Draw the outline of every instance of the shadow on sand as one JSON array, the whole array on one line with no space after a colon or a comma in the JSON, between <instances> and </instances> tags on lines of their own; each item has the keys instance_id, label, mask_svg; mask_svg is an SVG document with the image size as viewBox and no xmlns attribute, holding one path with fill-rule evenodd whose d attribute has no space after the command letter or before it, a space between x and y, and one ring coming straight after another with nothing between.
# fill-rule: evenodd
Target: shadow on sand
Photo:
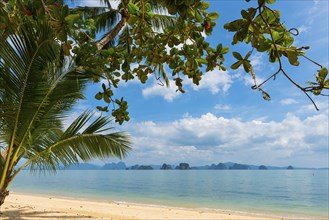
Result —
<instances>
[{"instance_id":1,"label":"shadow on sand","mask_svg":"<svg viewBox=\"0 0 329 220\"><path fill-rule=\"evenodd\" d=\"M47 219L45 220L64 219L71 220L75 219L80 220L86 219L90 219L94 218L91 216L76 214L76 215L58 211L37 211L31 210L31 207L22 207L12 210L1 210L0 215L0 220L28 220Z\"/></svg>"}]
</instances>

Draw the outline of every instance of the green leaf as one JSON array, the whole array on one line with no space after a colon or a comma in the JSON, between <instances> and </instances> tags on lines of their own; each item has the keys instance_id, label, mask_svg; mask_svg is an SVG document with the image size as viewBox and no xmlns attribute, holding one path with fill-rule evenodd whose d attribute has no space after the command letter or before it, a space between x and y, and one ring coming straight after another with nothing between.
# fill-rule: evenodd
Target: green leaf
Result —
<instances>
[{"instance_id":1,"label":"green leaf","mask_svg":"<svg viewBox=\"0 0 329 220\"><path fill-rule=\"evenodd\" d=\"M222 54L225 54L229 52L229 47L224 47L222 50Z\"/></svg>"},{"instance_id":2,"label":"green leaf","mask_svg":"<svg viewBox=\"0 0 329 220\"><path fill-rule=\"evenodd\" d=\"M234 57L238 60L243 60L243 59L240 53L236 52L234 52L232 53Z\"/></svg>"},{"instance_id":3,"label":"green leaf","mask_svg":"<svg viewBox=\"0 0 329 220\"><path fill-rule=\"evenodd\" d=\"M324 67L322 68L318 71L319 73L318 74L321 80L324 81L328 73L328 72L327 68Z\"/></svg>"},{"instance_id":4,"label":"green leaf","mask_svg":"<svg viewBox=\"0 0 329 220\"><path fill-rule=\"evenodd\" d=\"M226 71L227 70L225 66L221 65L219 66L221 70Z\"/></svg>"},{"instance_id":5,"label":"green leaf","mask_svg":"<svg viewBox=\"0 0 329 220\"><path fill-rule=\"evenodd\" d=\"M221 53L221 52L223 48L222 49L222 44L219 44L216 49L217 53Z\"/></svg>"},{"instance_id":6,"label":"green leaf","mask_svg":"<svg viewBox=\"0 0 329 220\"><path fill-rule=\"evenodd\" d=\"M264 37L262 37L259 42L259 46L257 47L257 51L262 52L269 50L271 48L272 44L270 40Z\"/></svg>"},{"instance_id":7,"label":"green leaf","mask_svg":"<svg viewBox=\"0 0 329 220\"><path fill-rule=\"evenodd\" d=\"M250 69L251 66L250 62L246 61L243 61L243 67L246 73L247 72L248 73Z\"/></svg>"},{"instance_id":8,"label":"green leaf","mask_svg":"<svg viewBox=\"0 0 329 220\"><path fill-rule=\"evenodd\" d=\"M249 15L249 13L245 10L241 10L241 14L244 19L248 19Z\"/></svg>"},{"instance_id":9,"label":"green leaf","mask_svg":"<svg viewBox=\"0 0 329 220\"><path fill-rule=\"evenodd\" d=\"M246 55L244 59L245 60L247 60L250 56L252 52L253 51L249 51Z\"/></svg>"},{"instance_id":10,"label":"green leaf","mask_svg":"<svg viewBox=\"0 0 329 220\"><path fill-rule=\"evenodd\" d=\"M321 94L322 89L316 89L318 90L313 90L312 93L317 96Z\"/></svg>"},{"instance_id":11,"label":"green leaf","mask_svg":"<svg viewBox=\"0 0 329 220\"><path fill-rule=\"evenodd\" d=\"M284 37L285 44L287 47L292 45L294 41L294 38L287 33Z\"/></svg>"},{"instance_id":12,"label":"green leaf","mask_svg":"<svg viewBox=\"0 0 329 220\"><path fill-rule=\"evenodd\" d=\"M231 32L235 32L239 30L245 25L246 21L242 19L238 19L238 20L233 21L229 23L226 23L224 26L224 28Z\"/></svg>"},{"instance_id":13,"label":"green leaf","mask_svg":"<svg viewBox=\"0 0 329 220\"><path fill-rule=\"evenodd\" d=\"M287 50L286 53L289 61L291 65L298 66L299 64L297 53L297 51L295 51Z\"/></svg>"},{"instance_id":14,"label":"green leaf","mask_svg":"<svg viewBox=\"0 0 329 220\"><path fill-rule=\"evenodd\" d=\"M265 4L265 0L258 0L258 4L259 6L263 6Z\"/></svg>"},{"instance_id":15,"label":"green leaf","mask_svg":"<svg viewBox=\"0 0 329 220\"><path fill-rule=\"evenodd\" d=\"M128 20L128 24L131 26L132 26L138 21L138 17L137 16L132 14L132 16L131 14Z\"/></svg>"},{"instance_id":16,"label":"green leaf","mask_svg":"<svg viewBox=\"0 0 329 220\"><path fill-rule=\"evenodd\" d=\"M200 7L198 7L202 10L206 10L210 7L210 3L208 2L202 2Z\"/></svg>"},{"instance_id":17,"label":"green leaf","mask_svg":"<svg viewBox=\"0 0 329 220\"><path fill-rule=\"evenodd\" d=\"M208 64L208 61L205 59L201 58L197 58L196 61L199 62L197 63Z\"/></svg>"},{"instance_id":18,"label":"green leaf","mask_svg":"<svg viewBox=\"0 0 329 220\"><path fill-rule=\"evenodd\" d=\"M106 103L110 103L111 101L109 96L105 95L104 98L104 100Z\"/></svg>"},{"instance_id":19,"label":"green leaf","mask_svg":"<svg viewBox=\"0 0 329 220\"><path fill-rule=\"evenodd\" d=\"M215 20L219 18L219 14L216 12L212 12L208 14L207 17L208 18L211 20Z\"/></svg>"},{"instance_id":20,"label":"green leaf","mask_svg":"<svg viewBox=\"0 0 329 220\"><path fill-rule=\"evenodd\" d=\"M79 14L71 14L65 17L65 21L66 21L69 27L73 27L74 23L79 19L81 18L81 15Z\"/></svg>"},{"instance_id":21,"label":"green leaf","mask_svg":"<svg viewBox=\"0 0 329 220\"><path fill-rule=\"evenodd\" d=\"M128 5L128 11L132 14L138 14L139 12L139 7L134 4L131 2L129 2Z\"/></svg>"},{"instance_id":22,"label":"green leaf","mask_svg":"<svg viewBox=\"0 0 329 220\"><path fill-rule=\"evenodd\" d=\"M201 23L203 22L203 19L201 14L197 9L195 12L195 17L198 22Z\"/></svg>"},{"instance_id":23,"label":"green leaf","mask_svg":"<svg viewBox=\"0 0 329 220\"><path fill-rule=\"evenodd\" d=\"M239 61L238 61L235 63L231 65L231 69L236 70L234 69L238 69L243 62L241 60Z\"/></svg>"},{"instance_id":24,"label":"green leaf","mask_svg":"<svg viewBox=\"0 0 329 220\"><path fill-rule=\"evenodd\" d=\"M103 97L103 93L99 92L95 95L95 97L97 100L101 100Z\"/></svg>"},{"instance_id":25,"label":"green leaf","mask_svg":"<svg viewBox=\"0 0 329 220\"><path fill-rule=\"evenodd\" d=\"M275 0L266 0L266 3L271 4L275 3L277 1Z\"/></svg>"}]
</instances>

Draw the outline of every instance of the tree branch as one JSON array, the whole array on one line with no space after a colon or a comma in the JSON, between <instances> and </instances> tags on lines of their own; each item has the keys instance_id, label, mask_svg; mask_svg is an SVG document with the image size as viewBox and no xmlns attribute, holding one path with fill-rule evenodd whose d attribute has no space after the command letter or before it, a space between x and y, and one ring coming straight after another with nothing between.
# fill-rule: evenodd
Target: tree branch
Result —
<instances>
[{"instance_id":1,"label":"tree branch","mask_svg":"<svg viewBox=\"0 0 329 220\"><path fill-rule=\"evenodd\" d=\"M279 65L279 70L271 76L258 86L256 85L254 86L255 90L256 88L260 89L260 86L267 82L267 81L273 77L274 77L280 72L294 85L298 88L307 96L314 106L317 111L319 111L319 110L315 102L314 101L307 92L307 90L294 81L288 74L284 71L280 56L279 51L277 47L276 43L273 36L272 29L269 24L265 19L262 14L263 13L262 8L262 7L260 7L257 9L259 10L259 14L261 18L265 24L268 29L270 37L271 37L272 44L276 53L278 59ZM295 28L293 28L288 31L288 32L296 36L299 34L297 29ZM312 60L307 57L303 55L303 57L316 64L317 65L321 66L321 65ZM291 33L291 30L295 30L298 32L295 34ZM264 5L263 8L268 8L265 6Z\"/></svg>"},{"instance_id":2,"label":"tree branch","mask_svg":"<svg viewBox=\"0 0 329 220\"><path fill-rule=\"evenodd\" d=\"M122 17L121 19L112 30L108 33L100 40L96 43L97 49L100 50L107 44L117 36L123 27L126 23L129 17L129 16L128 12L124 9L121 13Z\"/></svg>"}]
</instances>

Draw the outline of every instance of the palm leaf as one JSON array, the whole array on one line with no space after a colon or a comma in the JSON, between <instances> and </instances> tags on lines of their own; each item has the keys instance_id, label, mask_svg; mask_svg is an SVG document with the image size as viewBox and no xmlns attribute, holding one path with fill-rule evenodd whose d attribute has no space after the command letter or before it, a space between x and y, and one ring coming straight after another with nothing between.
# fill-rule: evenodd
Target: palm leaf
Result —
<instances>
[{"instance_id":1,"label":"palm leaf","mask_svg":"<svg viewBox=\"0 0 329 220\"><path fill-rule=\"evenodd\" d=\"M70 9L71 13L75 14L76 13L82 14L83 17L87 19L92 18L94 18L98 16L107 11L108 11L108 8L106 7L101 6L97 7L90 7L92 6L84 7L78 6L78 7Z\"/></svg>"},{"instance_id":2,"label":"palm leaf","mask_svg":"<svg viewBox=\"0 0 329 220\"><path fill-rule=\"evenodd\" d=\"M120 14L118 10L110 10L98 15L99 16L95 17L96 21L96 25L98 32L109 32L115 25L119 20L120 18Z\"/></svg>"},{"instance_id":3,"label":"palm leaf","mask_svg":"<svg viewBox=\"0 0 329 220\"><path fill-rule=\"evenodd\" d=\"M2 137L9 147L7 155L11 155L14 147L18 146L21 140L23 131L26 131L30 120L33 116L33 112L42 101L42 95L45 91L45 85L44 74L49 64L58 58L59 50L59 46L55 39L49 26L38 22L34 26L30 23L26 23L16 32L11 34L6 42L0 42L0 83L3 87L3 92L0 93L1 97L0 110L1 125L4 130L4 134Z\"/></svg>"},{"instance_id":4,"label":"palm leaf","mask_svg":"<svg viewBox=\"0 0 329 220\"><path fill-rule=\"evenodd\" d=\"M0 136L1 154L0 165L1 169L0 173L2 177L11 175L9 182L14 178L20 170L29 165L31 169L37 168L54 171L62 165L67 166L92 159L116 156L121 158L125 156L130 148L131 143L126 133L111 132L113 128L107 127L111 120L105 117L100 117L92 122L92 112L85 112L72 123L67 129L63 132L63 119L70 114L70 110L77 101L83 98L83 90L93 73L87 72L80 68L76 67L70 58L62 60L60 54L61 46L55 38L51 29L47 23L33 22L27 22L19 29L9 35L8 39L0 43L0 123L1 127ZM26 163L13 173L13 168L21 158L26 158Z\"/></svg>"},{"instance_id":5,"label":"palm leaf","mask_svg":"<svg viewBox=\"0 0 329 220\"><path fill-rule=\"evenodd\" d=\"M112 121L107 117L99 117L83 130L83 128L92 118L93 114L90 112L84 112L68 127L66 131L62 133L59 131L48 132L45 136L41 137L42 141L38 143L42 143L29 152L26 158L27 160L26 165L30 164L30 170L40 169L42 170L46 169L54 172L61 166L67 166L79 163L80 160L87 161L97 158L119 157L120 158L124 157L131 148L130 144L129 136L122 132L116 132L105 134L101 134L101 132L112 130L114 128L106 126Z\"/></svg>"},{"instance_id":6,"label":"palm leaf","mask_svg":"<svg viewBox=\"0 0 329 220\"><path fill-rule=\"evenodd\" d=\"M177 22L177 21L176 17L171 16L163 14L156 14L152 17L154 18L151 20L152 27L156 30L163 30L169 27L175 26Z\"/></svg>"}]
</instances>

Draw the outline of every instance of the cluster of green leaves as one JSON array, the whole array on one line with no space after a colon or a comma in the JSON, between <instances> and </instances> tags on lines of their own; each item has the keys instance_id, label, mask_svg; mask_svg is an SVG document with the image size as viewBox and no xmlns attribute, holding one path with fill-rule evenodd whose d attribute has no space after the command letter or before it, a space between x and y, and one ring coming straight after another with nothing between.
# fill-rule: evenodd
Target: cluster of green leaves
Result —
<instances>
[{"instance_id":1,"label":"cluster of green leaves","mask_svg":"<svg viewBox=\"0 0 329 220\"><path fill-rule=\"evenodd\" d=\"M93 74L93 81L98 82L105 79L106 83L102 83L101 90L95 94L95 99L104 101L97 108L102 111L109 112L112 108L112 114L120 124L129 119L128 104L123 98L117 98L113 89L118 87L120 81L126 82L135 78L139 79L141 83L146 83L151 76L155 77L160 83L169 86L170 80L174 81L178 92L184 92L183 79L188 78L197 86L202 78L203 72L213 70L216 66L225 71L224 56L230 49L220 44L213 48L205 39L204 34L210 35L216 24L215 20L219 18L219 14L215 12L208 12L210 3L200 0L183 0L179 1L165 0L121 0L117 9L113 8L109 1L104 1L104 7L86 7L70 8L61 0L42 0L38 1L22 0L10 0L6 3L2 3L0 20L6 23L0 25L0 34L6 37L6 31L10 28L16 28L27 20L47 20L56 34L56 39L61 45L62 59L69 57L74 60L75 64L85 71ZM233 56L238 60L230 67L235 70L242 65L245 71L250 73L255 82L253 88L261 91L265 99L269 100L269 95L256 84L256 77L249 58L253 51L268 53L269 62L280 62L280 69L272 77L276 76L280 71L285 75L281 60L285 56L291 65L299 65L299 57L305 56L305 51L308 47L297 48L293 45L296 29L288 29L280 22L280 12L269 7L276 0L259 0L257 5L241 11L241 18L229 23L224 26L228 31L235 32L233 37L232 44L243 42L251 45L253 49L244 56L237 52L233 52ZM311 92L316 95L322 94L322 90L328 88L327 75L322 81L321 77L308 88L303 88L289 78L296 86L306 92ZM100 33L104 34L99 40L95 37ZM136 66L133 70L131 66Z\"/></svg>"},{"instance_id":2,"label":"cluster of green leaves","mask_svg":"<svg viewBox=\"0 0 329 220\"><path fill-rule=\"evenodd\" d=\"M316 95L320 95L323 89L329 89L329 80L327 76L328 76L328 70L325 68L320 68L322 69L318 70L318 74L314 77L316 77L316 82L307 82L312 86L304 88L307 90L310 91Z\"/></svg>"},{"instance_id":3,"label":"cluster of green leaves","mask_svg":"<svg viewBox=\"0 0 329 220\"><path fill-rule=\"evenodd\" d=\"M251 45L252 49L244 58L237 52L233 52L233 56L238 60L230 67L233 69L237 69L242 65L246 73L250 72L254 80L255 84L252 88L255 89L259 89L263 94L264 99L270 100L269 95L264 90L259 87L269 80L267 80L259 85L256 84L255 75L251 63L248 59L253 51L266 52L269 58L269 62L279 62L280 68L269 78L275 78L277 74L281 72L296 86L304 92L311 92L315 95L320 95L323 89L328 89L328 80L326 80L327 74L324 74L328 70L312 60L310 61L318 65L321 69L316 77L317 82L315 83L309 82L313 87L302 87L294 81L292 79L285 71L281 61L282 57L286 57L291 65L295 66L299 66L299 57L305 57L305 50L310 48L307 46L299 48L293 45L294 37L298 35L298 30L294 28L288 29L280 20L280 11L271 9L268 5L275 3L275 0L258 0L258 4L257 7L252 7L241 11L241 18L226 24L224 28L231 32L235 32L232 43L233 45L243 42Z\"/></svg>"},{"instance_id":4,"label":"cluster of green leaves","mask_svg":"<svg viewBox=\"0 0 329 220\"><path fill-rule=\"evenodd\" d=\"M116 88L121 80L126 82L137 77L141 83L145 83L152 75L161 82L164 81L168 87L170 79L173 79L177 87L177 91L184 92L182 75L185 75L198 85L202 77L204 68L208 71L212 70L217 66L224 70L224 55L229 51L228 47L224 47L220 44L215 48L210 47L209 43L204 40L203 32L210 35L216 23L214 22L219 16L217 12L206 13L210 4L202 1L156 1L157 10L155 7L155 1L134 1L122 1L118 9L123 17L122 11L127 21L122 27L116 46L104 47L99 52L95 46L88 47L88 55L92 54L93 58L84 57L80 59L86 52L80 45L72 51L76 54L76 59L79 65L85 65L86 62L80 64L79 60L96 59L98 64L93 66L97 66L100 70L97 74L96 80L106 77L108 84L102 84L102 90L95 95L96 100L105 100L106 106L98 106L98 110L108 111L110 102L113 106L112 114L120 124L129 119L127 108L127 103L122 99L115 99L112 88ZM165 15L157 13L162 8L168 10L170 15ZM157 27L153 21L157 21L162 24ZM138 64L136 68L131 69L132 64ZM97 15L94 20L97 24ZM88 64L93 63L88 60Z\"/></svg>"}]
</instances>

